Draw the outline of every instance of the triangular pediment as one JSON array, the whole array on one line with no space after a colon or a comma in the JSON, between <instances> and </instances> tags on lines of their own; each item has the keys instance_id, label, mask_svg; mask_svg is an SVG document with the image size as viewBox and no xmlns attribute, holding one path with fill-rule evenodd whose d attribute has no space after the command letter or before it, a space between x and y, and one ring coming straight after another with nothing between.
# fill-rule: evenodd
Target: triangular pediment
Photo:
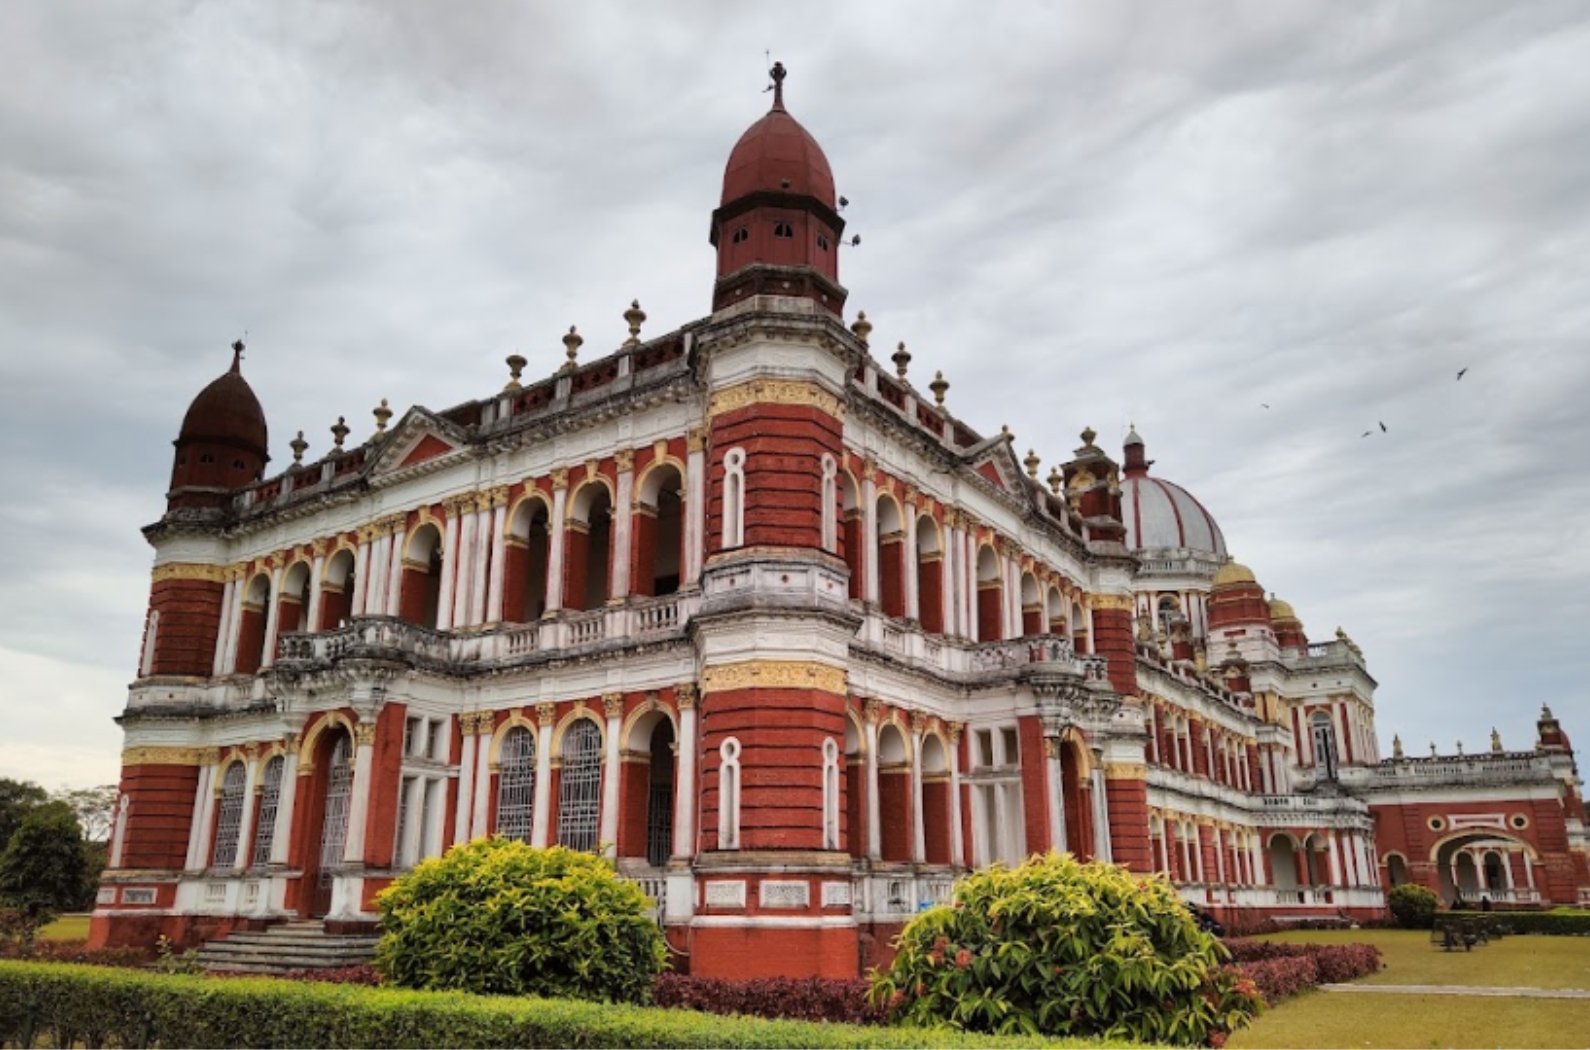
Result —
<instances>
[{"instance_id":1,"label":"triangular pediment","mask_svg":"<svg viewBox=\"0 0 1590 1050\"><path fill-rule=\"evenodd\" d=\"M425 466L441 464L466 453L467 437L458 425L423 408L411 408L383 440L381 448L369 463L367 474L372 478Z\"/></svg>"},{"instance_id":2,"label":"triangular pediment","mask_svg":"<svg viewBox=\"0 0 1590 1050\"><path fill-rule=\"evenodd\" d=\"M1029 488L1021 463L1017 460L1011 443L1002 437L994 437L968 450L966 461L969 466L985 479L1007 492L1025 498L1030 498Z\"/></svg>"}]
</instances>

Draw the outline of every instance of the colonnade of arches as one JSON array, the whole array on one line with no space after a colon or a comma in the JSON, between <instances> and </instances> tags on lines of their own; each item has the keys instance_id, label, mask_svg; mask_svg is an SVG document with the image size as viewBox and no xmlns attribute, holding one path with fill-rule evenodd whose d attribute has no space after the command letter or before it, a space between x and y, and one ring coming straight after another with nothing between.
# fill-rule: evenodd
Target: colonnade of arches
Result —
<instances>
[{"instance_id":1,"label":"colonnade of arches","mask_svg":"<svg viewBox=\"0 0 1590 1050\"><path fill-rule=\"evenodd\" d=\"M1190 717L1187 712L1173 706L1154 703L1148 705L1149 723L1148 757L1151 763L1187 774L1205 776L1217 783L1245 792L1253 792L1262 786L1263 776L1259 764L1257 745L1218 726Z\"/></svg>"},{"instance_id":2,"label":"colonnade of arches","mask_svg":"<svg viewBox=\"0 0 1590 1050\"><path fill-rule=\"evenodd\" d=\"M1079 652L1091 652L1090 618L1077 593L1018 565L987 540L900 500L888 491L868 495L872 485L859 486L847 470L839 472L842 550L850 574L850 598L877 605L886 616L916 621L928 634L944 634L987 642L1041 634L1055 634L1072 640Z\"/></svg>"},{"instance_id":3,"label":"colonnade of arches","mask_svg":"<svg viewBox=\"0 0 1590 1050\"><path fill-rule=\"evenodd\" d=\"M340 546L320 561L301 558L274 572L262 568L228 586L223 599L223 629L217 642L216 673L254 674L272 661L276 640L285 633L329 631L357 615L391 615L424 628L441 629L491 622L528 623L559 609L575 612L594 610L626 597L661 597L681 590L688 562L684 477L679 463L662 459L645 470L636 481L626 515L615 513L616 492L606 477L592 477L555 500L534 489L496 520L489 513L440 521L429 515L390 538L390 545ZM458 536L448 537L449 522L457 523ZM561 511L561 530L551 524Z\"/></svg>"}]
</instances>

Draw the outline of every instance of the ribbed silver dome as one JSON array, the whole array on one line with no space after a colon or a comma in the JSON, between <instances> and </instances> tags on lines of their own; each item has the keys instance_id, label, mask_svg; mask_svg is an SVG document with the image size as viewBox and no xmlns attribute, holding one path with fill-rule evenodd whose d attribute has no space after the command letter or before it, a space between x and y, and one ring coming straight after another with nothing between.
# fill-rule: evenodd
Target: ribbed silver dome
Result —
<instances>
[{"instance_id":1,"label":"ribbed silver dome","mask_svg":"<svg viewBox=\"0 0 1590 1050\"><path fill-rule=\"evenodd\" d=\"M1185 549L1215 554L1223 558L1227 555L1225 540L1218 525L1204 507L1186 490L1168 481L1145 475L1125 478L1122 482L1122 510L1127 532L1127 545L1138 550Z\"/></svg>"}]
</instances>

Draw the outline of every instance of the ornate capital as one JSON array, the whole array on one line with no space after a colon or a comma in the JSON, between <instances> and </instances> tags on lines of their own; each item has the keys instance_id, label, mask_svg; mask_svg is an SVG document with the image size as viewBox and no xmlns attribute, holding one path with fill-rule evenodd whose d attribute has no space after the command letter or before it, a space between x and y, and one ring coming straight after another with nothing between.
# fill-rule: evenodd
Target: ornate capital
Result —
<instances>
[{"instance_id":1,"label":"ornate capital","mask_svg":"<svg viewBox=\"0 0 1590 1050\"><path fill-rule=\"evenodd\" d=\"M603 694L602 699L605 716L609 719L621 718L623 714L624 698L622 693L615 692Z\"/></svg>"},{"instance_id":2,"label":"ornate capital","mask_svg":"<svg viewBox=\"0 0 1590 1050\"><path fill-rule=\"evenodd\" d=\"M706 447L708 432L705 428L698 427L687 430L686 439L687 452L703 452Z\"/></svg>"},{"instance_id":3,"label":"ornate capital","mask_svg":"<svg viewBox=\"0 0 1590 1050\"><path fill-rule=\"evenodd\" d=\"M675 695L678 706L681 711L695 709L698 698L698 688L694 682L680 682L675 685Z\"/></svg>"},{"instance_id":4,"label":"ornate capital","mask_svg":"<svg viewBox=\"0 0 1590 1050\"><path fill-rule=\"evenodd\" d=\"M866 697L863 702L863 711L865 720L869 723L876 724L881 720L882 703L877 697Z\"/></svg>"},{"instance_id":5,"label":"ornate capital","mask_svg":"<svg viewBox=\"0 0 1590 1050\"><path fill-rule=\"evenodd\" d=\"M557 468L551 472L550 477L554 491L567 489L569 485L569 472L567 468Z\"/></svg>"},{"instance_id":6,"label":"ornate capital","mask_svg":"<svg viewBox=\"0 0 1590 1050\"><path fill-rule=\"evenodd\" d=\"M271 553L268 557L268 561L273 569L280 569L285 565L287 557L287 552L283 550L278 550Z\"/></svg>"},{"instance_id":7,"label":"ornate capital","mask_svg":"<svg viewBox=\"0 0 1590 1050\"><path fill-rule=\"evenodd\" d=\"M357 746L373 746L375 741L376 727L373 722L362 722L354 727L354 738Z\"/></svg>"},{"instance_id":8,"label":"ornate capital","mask_svg":"<svg viewBox=\"0 0 1590 1050\"><path fill-rule=\"evenodd\" d=\"M323 557L330 551L333 541L331 538L317 538L309 544L310 552L313 557Z\"/></svg>"},{"instance_id":9,"label":"ornate capital","mask_svg":"<svg viewBox=\"0 0 1590 1050\"><path fill-rule=\"evenodd\" d=\"M915 506L918 502L921 496L920 492L916 486L909 483L905 485L903 493L903 501L910 506Z\"/></svg>"},{"instance_id":10,"label":"ornate capital","mask_svg":"<svg viewBox=\"0 0 1590 1050\"><path fill-rule=\"evenodd\" d=\"M707 413L709 418L759 404L795 405L814 408L838 419L843 419L845 410L842 400L817 384L795 380L773 379L757 379L713 393L709 399Z\"/></svg>"},{"instance_id":11,"label":"ornate capital","mask_svg":"<svg viewBox=\"0 0 1590 1050\"><path fill-rule=\"evenodd\" d=\"M953 746L958 746L965 729L964 723L956 722L951 722L947 725L950 741Z\"/></svg>"},{"instance_id":12,"label":"ornate capital","mask_svg":"<svg viewBox=\"0 0 1590 1050\"><path fill-rule=\"evenodd\" d=\"M922 734L926 732L929 721L929 716L926 712L919 710L912 710L909 714L909 722L910 728L913 734Z\"/></svg>"},{"instance_id":13,"label":"ornate capital","mask_svg":"<svg viewBox=\"0 0 1590 1050\"><path fill-rule=\"evenodd\" d=\"M553 725L555 719L556 707L555 703L549 702L543 702L536 705L537 721L539 726L548 727Z\"/></svg>"},{"instance_id":14,"label":"ornate capital","mask_svg":"<svg viewBox=\"0 0 1590 1050\"><path fill-rule=\"evenodd\" d=\"M296 752L299 741L299 734L295 732L288 732L282 739L282 745L287 754L291 754Z\"/></svg>"},{"instance_id":15,"label":"ornate capital","mask_svg":"<svg viewBox=\"0 0 1590 1050\"><path fill-rule=\"evenodd\" d=\"M615 454L615 465L619 473L634 471L635 451L628 449L620 449Z\"/></svg>"},{"instance_id":16,"label":"ornate capital","mask_svg":"<svg viewBox=\"0 0 1590 1050\"><path fill-rule=\"evenodd\" d=\"M1056 759L1060 757L1061 742L1058 738L1045 736L1043 740L1043 746L1044 754L1047 759Z\"/></svg>"}]
</instances>

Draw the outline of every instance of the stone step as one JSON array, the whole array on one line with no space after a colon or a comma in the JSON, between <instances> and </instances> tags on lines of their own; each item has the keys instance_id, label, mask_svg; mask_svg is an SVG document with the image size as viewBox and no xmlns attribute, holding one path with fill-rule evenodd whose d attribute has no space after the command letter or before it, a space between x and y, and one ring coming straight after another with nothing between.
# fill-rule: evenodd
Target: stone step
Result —
<instances>
[{"instance_id":1,"label":"stone step","mask_svg":"<svg viewBox=\"0 0 1590 1050\"><path fill-rule=\"evenodd\" d=\"M381 939L375 936L310 934L305 933L237 932L230 935L226 940L233 943L267 944L288 946L293 945L346 945L354 947L374 946Z\"/></svg>"},{"instance_id":2,"label":"stone step","mask_svg":"<svg viewBox=\"0 0 1590 1050\"><path fill-rule=\"evenodd\" d=\"M358 934L338 935L328 934L320 922L299 921L276 926L260 931L236 931L226 938L206 943L197 954L197 959L207 970L246 973L283 973L296 970L337 968L370 963L380 936Z\"/></svg>"},{"instance_id":3,"label":"stone step","mask_svg":"<svg viewBox=\"0 0 1590 1050\"><path fill-rule=\"evenodd\" d=\"M200 959L249 956L268 957L294 957L338 960L345 959L357 961L367 960L374 957L373 950L321 947L304 947L289 949L271 948L254 945L240 945L216 944L201 949L199 955Z\"/></svg>"}]
</instances>

